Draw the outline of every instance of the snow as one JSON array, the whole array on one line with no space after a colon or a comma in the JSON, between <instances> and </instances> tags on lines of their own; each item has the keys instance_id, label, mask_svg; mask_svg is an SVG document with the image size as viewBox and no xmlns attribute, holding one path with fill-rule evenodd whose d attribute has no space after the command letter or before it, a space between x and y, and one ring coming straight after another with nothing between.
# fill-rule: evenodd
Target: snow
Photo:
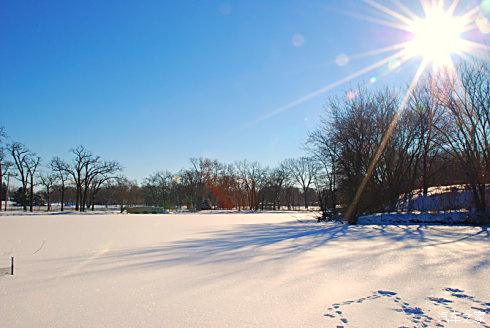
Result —
<instances>
[{"instance_id":1,"label":"snow","mask_svg":"<svg viewBox=\"0 0 490 328\"><path fill-rule=\"evenodd\" d=\"M2 327L350 327L399 327L403 326L484 327L490 323L490 233L486 227L411 225L400 226L317 224L312 213L284 213L247 213L140 215L48 215L0 217L0 267L7 266L12 255L16 261L16 276L0 276L0 319ZM471 326L462 320L474 321Z\"/></svg>"},{"instance_id":2,"label":"snow","mask_svg":"<svg viewBox=\"0 0 490 328\"><path fill-rule=\"evenodd\" d=\"M414 190L412 197L409 201L406 197L408 195L401 195L397 208L401 210L407 210L414 211L412 210L425 211L443 211L461 209L466 209L474 206L473 197L470 189L464 185L450 185L446 186L437 186L428 188L427 196L424 196L422 190ZM490 197L490 185L487 185L486 190L486 198Z\"/></svg>"},{"instance_id":3,"label":"snow","mask_svg":"<svg viewBox=\"0 0 490 328\"><path fill-rule=\"evenodd\" d=\"M60 211L51 211L47 212L46 210L36 210L32 212L26 212L20 209L18 210L10 210L6 212L4 211L0 212L0 217L3 216L38 216L61 215L95 215L110 214L115 215L120 214L120 210L96 210L94 211L88 210L85 212L81 212L69 209L62 212Z\"/></svg>"},{"instance_id":4,"label":"snow","mask_svg":"<svg viewBox=\"0 0 490 328\"><path fill-rule=\"evenodd\" d=\"M466 211L428 212L422 212L414 211L412 212L377 213L377 214L362 216L358 219L358 224L371 225L400 224L462 224L469 221L468 218L468 214Z\"/></svg>"}]
</instances>

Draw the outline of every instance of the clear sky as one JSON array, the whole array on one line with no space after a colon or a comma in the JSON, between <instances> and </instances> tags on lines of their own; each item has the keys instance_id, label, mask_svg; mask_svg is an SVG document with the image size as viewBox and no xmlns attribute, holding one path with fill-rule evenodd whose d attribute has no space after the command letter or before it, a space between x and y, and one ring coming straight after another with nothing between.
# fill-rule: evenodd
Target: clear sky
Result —
<instances>
[{"instance_id":1,"label":"clear sky","mask_svg":"<svg viewBox=\"0 0 490 328\"><path fill-rule=\"evenodd\" d=\"M347 92L349 84L266 119L269 113L307 94L379 60L380 55L344 62L342 54L349 56L400 42L405 36L403 32L360 19L359 15L387 18L361 1L351 0L302 1L298 0L195 1L123 1L119 0L53 1L2 0L0 6L0 125L4 125L11 137L24 143L47 161L54 155L67 156L70 148L82 144L103 157L120 161L129 177L140 179L154 171L162 169L176 170L188 165L189 157L206 156L228 162L245 158L272 165L287 157L300 156L308 131L314 128L328 96ZM378 78L376 85L396 83L400 87L408 82L416 67L416 63L404 66L385 77L386 66L352 82L350 86L368 81L373 75ZM418 12L420 8L411 0L404 2ZM474 1L462 1L461 8L469 7Z\"/></svg>"}]
</instances>

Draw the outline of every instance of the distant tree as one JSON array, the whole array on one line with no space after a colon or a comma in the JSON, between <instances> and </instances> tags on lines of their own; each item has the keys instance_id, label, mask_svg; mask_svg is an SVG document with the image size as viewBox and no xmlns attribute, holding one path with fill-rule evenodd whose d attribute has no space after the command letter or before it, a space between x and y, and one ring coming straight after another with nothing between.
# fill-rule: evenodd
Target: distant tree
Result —
<instances>
[{"instance_id":1,"label":"distant tree","mask_svg":"<svg viewBox=\"0 0 490 328\"><path fill-rule=\"evenodd\" d=\"M22 193L21 199L21 203L24 211L27 211L27 191L29 179L29 175L28 164L30 152L24 145L18 142L14 142L8 146L9 151L14 161L18 174L16 177L21 183L22 187L19 189Z\"/></svg>"},{"instance_id":2,"label":"distant tree","mask_svg":"<svg viewBox=\"0 0 490 328\"><path fill-rule=\"evenodd\" d=\"M315 176L319 168L317 164L312 157L302 157L297 159L290 159L286 161L289 172L294 179L301 187L303 191L304 203L305 209L308 209L308 191L313 182Z\"/></svg>"},{"instance_id":3,"label":"distant tree","mask_svg":"<svg viewBox=\"0 0 490 328\"><path fill-rule=\"evenodd\" d=\"M246 160L234 163L238 174L240 183L245 191L247 196L248 205L249 209L254 210L259 210L259 202L258 193L262 186L264 186L267 180L265 178L265 169L257 162L250 162Z\"/></svg>"},{"instance_id":4,"label":"distant tree","mask_svg":"<svg viewBox=\"0 0 490 328\"><path fill-rule=\"evenodd\" d=\"M146 178L144 184L144 188L146 191L146 197L147 205L156 206L165 208L170 206L169 199L170 201L170 194L172 185L173 177L172 173L168 171L159 171L152 174Z\"/></svg>"},{"instance_id":5,"label":"distant tree","mask_svg":"<svg viewBox=\"0 0 490 328\"><path fill-rule=\"evenodd\" d=\"M56 175L57 179L60 183L60 200L61 206L60 211L64 211L65 194L66 186L66 182L68 181L70 173L70 165L58 157L54 157L50 163L50 167L53 173Z\"/></svg>"},{"instance_id":6,"label":"distant tree","mask_svg":"<svg viewBox=\"0 0 490 328\"><path fill-rule=\"evenodd\" d=\"M323 118L319 127L308 136L307 148L312 155L312 157L318 164L319 168L314 177L314 183L317 191L320 208L322 212L322 220L327 220L331 214L333 217L337 217L338 193L338 174L339 148L330 131L330 122L327 118Z\"/></svg>"},{"instance_id":7,"label":"distant tree","mask_svg":"<svg viewBox=\"0 0 490 328\"><path fill-rule=\"evenodd\" d=\"M89 187L88 195L90 196L86 196L84 203L90 201L90 205L93 212L95 203L94 204L95 197L100 190L103 185L108 183L113 180L117 180L119 178L117 174L122 170L121 166L118 162L112 161L101 161L99 162L95 162L91 171L89 175L85 178L88 183L88 189ZM89 200L86 198L89 197Z\"/></svg>"},{"instance_id":8,"label":"distant tree","mask_svg":"<svg viewBox=\"0 0 490 328\"><path fill-rule=\"evenodd\" d=\"M29 153L29 155L26 160L25 164L30 180L30 185L29 194L30 192L29 200L30 198L29 207L29 212L33 212L34 201L35 197L34 196L35 176L38 168L41 162L41 158L35 154L33 153Z\"/></svg>"},{"instance_id":9,"label":"distant tree","mask_svg":"<svg viewBox=\"0 0 490 328\"><path fill-rule=\"evenodd\" d=\"M100 156L95 156L83 146L79 146L71 150L71 152L74 156L71 166L68 167L68 172L72 178L76 188L76 210L85 211L88 205L93 203L93 199L103 184L109 180L115 178L122 169L121 165L117 162L113 161L108 161L102 160Z\"/></svg>"},{"instance_id":10,"label":"distant tree","mask_svg":"<svg viewBox=\"0 0 490 328\"><path fill-rule=\"evenodd\" d=\"M115 203L119 204L121 213L123 212L125 208L129 206L141 204L142 198L141 190L137 183L128 179L124 177L119 177L119 178L110 182L110 184L106 186L107 190L111 190L112 197Z\"/></svg>"},{"instance_id":11,"label":"distant tree","mask_svg":"<svg viewBox=\"0 0 490 328\"><path fill-rule=\"evenodd\" d=\"M76 198L75 211L82 210L80 204L82 200L82 187L84 183L83 170L89 165L92 160L92 155L84 146L80 145L70 151L74 156L72 163L67 172L71 175L73 181L76 188Z\"/></svg>"},{"instance_id":12,"label":"distant tree","mask_svg":"<svg viewBox=\"0 0 490 328\"><path fill-rule=\"evenodd\" d=\"M41 174L39 178L40 180L41 185L44 186L45 190L45 196L47 207L47 208L48 213L51 209L51 194L53 186L55 185L58 180L58 175L51 173L47 173L49 174L43 173L45 174Z\"/></svg>"},{"instance_id":13,"label":"distant tree","mask_svg":"<svg viewBox=\"0 0 490 328\"><path fill-rule=\"evenodd\" d=\"M6 134L5 129L4 127L0 127L0 212L2 209L2 201L4 197L3 188L3 181L4 169L3 167L5 159L5 142Z\"/></svg>"},{"instance_id":14,"label":"distant tree","mask_svg":"<svg viewBox=\"0 0 490 328\"><path fill-rule=\"evenodd\" d=\"M14 163L9 161L4 161L3 165L2 166L2 175L7 177L7 184L3 183L1 184L6 186L5 187L2 194L5 201L4 207L4 211L7 211L8 201L9 203L10 185L10 178L15 176L16 175L11 172L14 165Z\"/></svg>"},{"instance_id":15,"label":"distant tree","mask_svg":"<svg viewBox=\"0 0 490 328\"><path fill-rule=\"evenodd\" d=\"M24 196L27 195L27 192L24 192L22 187L20 187L12 193L12 199L16 207L17 206L23 206L24 200ZM27 201L29 204L33 203L33 206L44 206L45 204L42 197L37 193L34 193L31 197L30 192L27 197Z\"/></svg>"},{"instance_id":16,"label":"distant tree","mask_svg":"<svg viewBox=\"0 0 490 328\"><path fill-rule=\"evenodd\" d=\"M18 187L12 194L12 196L11 198L14 203L15 206L23 206L24 202L24 194L25 194L22 187Z\"/></svg>"},{"instance_id":17,"label":"distant tree","mask_svg":"<svg viewBox=\"0 0 490 328\"><path fill-rule=\"evenodd\" d=\"M283 162L277 167L271 170L268 176L268 184L270 188L271 192L273 206L273 210L279 210L281 205L281 197L283 193L285 184L290 177L286 164Z\"/></svg>"}]
</instances>

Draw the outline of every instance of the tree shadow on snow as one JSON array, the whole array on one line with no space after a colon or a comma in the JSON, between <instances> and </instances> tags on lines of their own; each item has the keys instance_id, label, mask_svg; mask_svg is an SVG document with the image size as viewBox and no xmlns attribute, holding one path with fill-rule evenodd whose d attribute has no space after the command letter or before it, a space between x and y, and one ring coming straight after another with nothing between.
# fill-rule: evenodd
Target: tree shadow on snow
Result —
<instances>
[{"instance_id":1,"label":"tree shadow on snow","mask_svg":"<svg viewBox=\"0 0 490 328\"><path fill-rule=\"evenodd\" d=\"M306 222L291 221L282 223L246 224L235 226L231 229L214 231L191 238L148 247L107 251L99 256L93 256L90 265L84 268L85 272L77 272L76 274L94 273L104 271L157 269L180 265L201 265L225 263L242 263L248 261L267 263L301 255L308 251L320 248L328 252L328 246L342 247L353 253L341 259L346 263L352 260L353 266L359 258L365 259L364 255L373 257L382 256L389 252L395 252L421 247L436 247L453 243L489 241L488 230L480 228L453 227L421 225L417 226L351 226L343 224L317 224L312 221ZM370 239L379 241L387 247L377 247L375 251L368 249ZM79 257L57 259L52 261L62 261L83 262L87 258ZM490 264L484 259L475 265L474 270L480 270ZM358 249L358 242L362 242L364 248Z\"/></svg>"}]
</instances>

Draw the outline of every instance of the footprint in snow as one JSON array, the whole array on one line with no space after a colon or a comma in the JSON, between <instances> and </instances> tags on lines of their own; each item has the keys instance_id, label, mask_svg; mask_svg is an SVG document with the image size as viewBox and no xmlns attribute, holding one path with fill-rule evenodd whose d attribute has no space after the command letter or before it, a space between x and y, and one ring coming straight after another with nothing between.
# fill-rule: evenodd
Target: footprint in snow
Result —
<instances>
[{"instance_id":1,"label":"footprint in snow","mask_svg":"<svg viewBox=\"0 0 490 328\"><path fill-rule=\"evenodd\" d=\"M378 290L378 294L385 296L393 296L398 294L395 292L380 290Z\"/></svg>"},{"instance_id":2,"label":"footprint in snow","mask_svg":"<svg viewBox=\"0 0 490 328\"><path fill-rule=\"evenodd\" d=\"M425 313L431 312L423 310L422 307L412 305L408 302L404 301L396 292L384 290L379 290L374 292L370 295L356 299L332 304L327 310L324 316L330 320L339 320L337 327L344 327L349 321L345 314L344 307L358 306L362 306L367 302L376 302L382 299L388 300L392 300L396 306L393 310L407 316L410 321L417 327L435 327L442 328L451 323L446 319L440 315L442 313L455 318L466 319L474 313L465 314L464 312L459 310L461 306L486 314L490 314L490 302L484 302L469 294L461 289L448 287L442 290L447 293L445 297L427 297L430 305L442 307L444 311L438 314L440 318L433 318ZM490 328L485 321L473 322L479 327Z\"/></svg>"}]
</instances>

